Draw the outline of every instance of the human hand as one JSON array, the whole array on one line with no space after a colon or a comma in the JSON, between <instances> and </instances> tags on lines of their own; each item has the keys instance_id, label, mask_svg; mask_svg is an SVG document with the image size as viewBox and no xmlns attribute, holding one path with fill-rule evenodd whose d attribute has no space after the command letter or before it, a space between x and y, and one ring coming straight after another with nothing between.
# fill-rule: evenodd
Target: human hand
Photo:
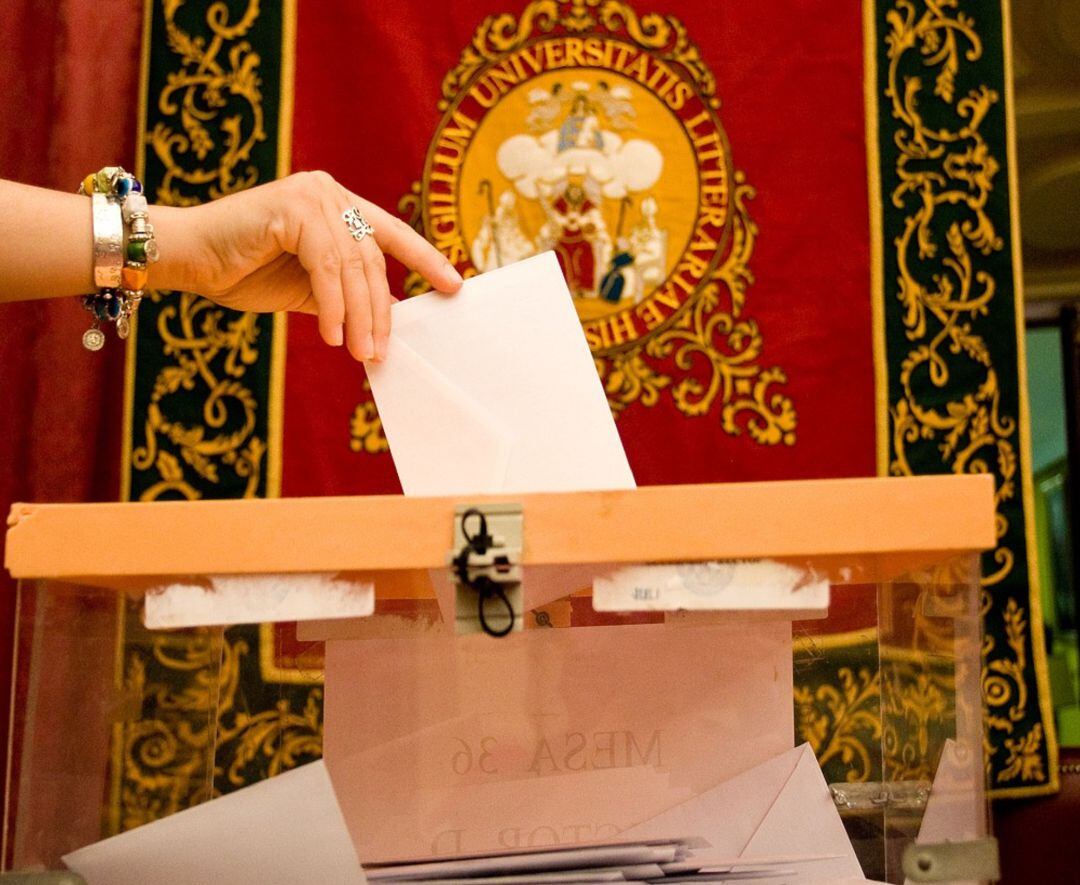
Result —
<instances>
[{"instance_id":1,"label":"human hand","mask_svg":"<svg viewBox=\"0 0 1080 885\"><path fill-rule=\"evenodd\" d=\"M439 292L454 293L463 281L447 259L403 221L346 189L325 172L303 172L193 208L152 207L151 214L163 259L154 268L152 280L155 287L195 292L229 308L248 311L298 311L317 314L322 338L333 347L346 343L351 354L359 360L384 358L390 327L390 308L394 300L387 283L384 251L426 278ZM341 213L355 205L376 231L358 242L350 235Z\"/></svg>"}]
</instances>

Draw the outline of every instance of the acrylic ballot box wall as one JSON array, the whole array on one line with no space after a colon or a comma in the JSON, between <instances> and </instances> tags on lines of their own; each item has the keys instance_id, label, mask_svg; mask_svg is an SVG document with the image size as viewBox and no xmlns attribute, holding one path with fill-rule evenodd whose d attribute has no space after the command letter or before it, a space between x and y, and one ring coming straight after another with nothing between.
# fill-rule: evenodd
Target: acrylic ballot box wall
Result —
<instances>
[{"instance_id":1,"label":"acrylic ballot box wall","mask_svg":"<svg viewBox=\"0 0 1080 885\"><path fill-rule=\"evenodd\" d=\"M6 565L19 582L12 764L6 790L5 869L64 869L64 856L91 881L139 881L98 872L111 864L187 863L187 875L241 882L245 858L268 857L282 870L320 854L325 820L309 810L295 820L300 848L255 825L295 800L246 786L252 769L284 770L324 755L333 817L372 881L389 879L413 862L515 852L518 874L553 846L614 851L609 881L660 881L696 869L757 876L756 881L963 881L993 876L982 755L979 553L995 544L992 480L986 476L671 487L481 499L362 498L98 505L18 505L10 520ZM252 825L233 829L197 815L225 803L232 821L249 814ZM276 620L299 624L238 628L216 624ZM461 872L445 864L425 874L432 882ZM76 852L124 830L129 836ZM187 829L166 831L169 821L191 821ZM310 881L325 881L312 859Z\"/></svg>"}]
</instances>

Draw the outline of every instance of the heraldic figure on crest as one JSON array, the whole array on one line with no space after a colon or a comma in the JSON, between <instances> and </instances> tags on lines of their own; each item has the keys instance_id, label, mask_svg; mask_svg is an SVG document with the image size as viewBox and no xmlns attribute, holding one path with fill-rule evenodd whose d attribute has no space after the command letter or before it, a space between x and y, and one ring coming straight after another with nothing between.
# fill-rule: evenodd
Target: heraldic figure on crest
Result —
<instances>
[{"instance_id":1,"label":"heraldic figure on crest","mask_svg":"<svg viewBox=\"0 0 1080 885\"><path fill-rule=\"evenodd\" d=\"M558 82L549 90L535 89L528 95L529 112L522 127L530 134L514 133L498 146L495 160L504 182L502 189L488 177L481 182L481 194L487 198L487 211L470 246L473 264L483 272L550 249L556 252L571 291L576 299L597 299L613 307L636 303L662 282L666 274L668 234L661 226L661 205L649 192L663 173L663 154L651 141L622 136L635 125L636 116L629 88L600 81L592 85L579 81L567 88ZM541 208L543 222L532 235L521 210L523 202ZM636 213L637 221L628 233L623 229Z\"/></svg>"}]
</instances>

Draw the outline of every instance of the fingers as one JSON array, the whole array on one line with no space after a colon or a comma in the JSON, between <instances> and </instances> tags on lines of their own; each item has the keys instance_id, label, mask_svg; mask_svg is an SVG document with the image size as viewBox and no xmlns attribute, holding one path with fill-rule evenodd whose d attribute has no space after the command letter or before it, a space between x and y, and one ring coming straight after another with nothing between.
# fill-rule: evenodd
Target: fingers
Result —
<instances>
[{"instance_id":1,"label":"fingers","mask_svg":"<svg viewBox=\"0 0 1080 885\"><path fill-rule=\"evenodd\" d=\"M343 325L346 317L345 297L342 282L342 260L340 252L328 227L323 220L302 224L296 247L296 255L310 276L312 293L318 307L318 323L321 336L326 343L332 346L342 346L344 339Z\"/></svg>"},{"instance_id":2,"label":"fingers","mask_svg":"<svg viewBox=\"0 0 1080 885\"><path fill-rule=\"evenodd\" d=\"M376 354L373 333L372 300L368 284L363 257L359 253L356 242L343 247L353 254L347 255L343 263L342 282L345 301L346 320L345 325L345 337L349 352L359 361L365 361L374 358Z\"/></svg>"},{"instance_id":3,"label":"fingers","mask_svg":"<svg viewBox=\"0 0 1080 885\"><path fill-rule=\"evenodd\" d=\"M381 249L424 277L440 292L455 293L463 283L462 277L449 261L437 249L399 218L343 188L348 199L359 208L375 229L375 239Z\"/></svg>"},{"instance_id":4,"label":"fingers","mask_svg":"<svg viewBox=\"0 0 1080 885\"><path fill-rule=\"evenodd\" d=\"M368 283L368 265L372 260L369 251L363 248L364 244L353 239L342 217L341 199L339 189L336 185L328 191L322 207L326 223L340 257L341 288L343 293L345 312L345 341L351 354L359 361L373 359L376 354L373 332L373 303Z\"/></svg>"},{"instance_id":5,"label":"fingers","mask_svg":"<svg viewBox=\"0 0 1080 885\"><path fill-rule=\"evenodd\" d=\"M385 359L391 323L391 307L395 300L391 294L387 280L385 258L381 250L372 237L368 236L359 244L364 254L364 263L367 286L371 301L373 342L375 351L374 358L380 361Z\"/></svg>"},{"instance_id":6,"label":"fingers","mask_svg":"<svg viewBox=\"0 0 1080 885\"><path fill-rule=\"evenodd\" d=\"M368 288L364 257L341 217L343 209L340 188L328 174L316 172L297 175L294 187L302 199L289 203L286 211L284 245L287 250L294 251L310 279L312 297L316 305L320 334L327 344L338 347L347 342L350 353L359 360L372 359L375 353L371 299Z\"/></svg>"},{"instance_id":7,"label":"fingers","mask_svg":"<svg viewBox=\"0 0 1080 885\"><path fill-rule=\"evenodd\" d=\"M283 228L275 235L286 251L294 252L311 279L311 296L317 309L320 334L332 347L347 343L350 353L359 360L385 358L390 328L392 297L387 280L384 250L424 276L437 290L451 294L461 287L462 278L441 253L398 218L345 189L324 172L291 175L292 198L282 216ZM356 206L374 229L375 233L355 241L341 214L351 206ZM310 310L311 300L303 305Z\"/></svg>"}]
</instances>

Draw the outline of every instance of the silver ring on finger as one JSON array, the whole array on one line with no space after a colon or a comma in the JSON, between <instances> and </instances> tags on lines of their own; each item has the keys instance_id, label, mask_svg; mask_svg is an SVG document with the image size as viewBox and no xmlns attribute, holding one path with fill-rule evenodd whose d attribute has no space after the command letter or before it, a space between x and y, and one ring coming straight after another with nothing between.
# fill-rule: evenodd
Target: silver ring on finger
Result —
<instances>
[{"instance_id":1,"label":"silver ring on finger","mask_svg":"<svg viewBox=\"0 0 1080 885\"><path fill-rule=\"evenodd\" d=\"M375 231L373 226L364 217L356 206L351 206L342 214L342 218L348 229L350 236L358 242L362 241L367 235L374 235Z\"/></svg>"}]
</instances>

